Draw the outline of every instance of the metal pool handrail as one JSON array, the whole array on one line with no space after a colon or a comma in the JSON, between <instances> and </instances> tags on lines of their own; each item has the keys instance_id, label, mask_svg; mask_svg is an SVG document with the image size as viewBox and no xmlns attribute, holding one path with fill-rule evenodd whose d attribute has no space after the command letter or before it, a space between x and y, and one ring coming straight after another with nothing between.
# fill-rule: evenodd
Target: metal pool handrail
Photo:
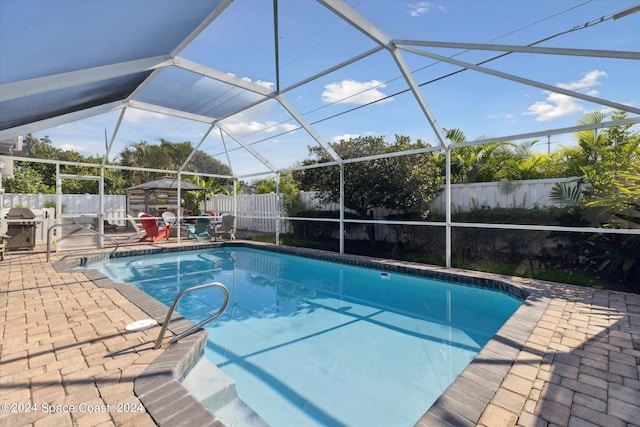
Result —
<instances>
[{"instance_id":1,"label":"metal pool handrail","mask_svg":"<svg viewBox=\"0 0 640 427\"><path fill-rule=\"evenodd\" d=\"M169 345L197 331L199 328L220 316L226 309L229 299L229 293L226 287L221 282L211 282L205 284L192 287L181 291L174 299L170 307L155 344L154 349L160 348L171 317L177 304L183 296L194 291L206 288L215 287L221 289L224 295L224 301L220 309L215 313L209 317L197 324L192 326L171 339L168 344Z\"/></svg>"},{"instance_id":2,"label":"metal pool handrail","mask_svg":"<svg viewBox=\"0 0 640 427\"><path fill-rule=\"evenodd\" d=\"M90 231L95 234L102 236L102 237L112 241L115 245L111 252L107 253L99 253L105 255L110 255L114 253L119 247L119 243L117 239L113 238L93 229L80 224L72 223L67 224L55 224L49 227L47 231L47 244L46 261L49 262L50 256L50 250L51 232L53 228L60 227L71 226L81 228ZM86 259L88 254L84 254L84 258Z\"/></svg>"}]
</instances>

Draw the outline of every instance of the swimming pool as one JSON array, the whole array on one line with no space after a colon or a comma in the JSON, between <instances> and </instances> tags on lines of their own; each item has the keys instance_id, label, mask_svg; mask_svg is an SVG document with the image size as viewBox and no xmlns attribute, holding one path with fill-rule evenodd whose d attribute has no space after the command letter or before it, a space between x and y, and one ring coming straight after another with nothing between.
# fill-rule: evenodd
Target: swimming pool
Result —
<instances>
[{"instance_id":1,"label":"swimming pool","mask_svg":"<svg viewBox=\"0 0 640 427\"><path fill-rule=\"evenodd\" d=\"M271 426L288 425L413 425L523 301L500 292L384 271L246 248L236 247L115 259L97 268L114 280L133 284L167 305L181 289L215 280L224 283L230 290L230 304L225 314L207 327L209 337L205 356L235 381L239 396ZM187 296L177 310L193 322L204 318L222 303L220 293L213 290ZM217 415L225 413L212 408Z\"/></svg>"}]
</instances>

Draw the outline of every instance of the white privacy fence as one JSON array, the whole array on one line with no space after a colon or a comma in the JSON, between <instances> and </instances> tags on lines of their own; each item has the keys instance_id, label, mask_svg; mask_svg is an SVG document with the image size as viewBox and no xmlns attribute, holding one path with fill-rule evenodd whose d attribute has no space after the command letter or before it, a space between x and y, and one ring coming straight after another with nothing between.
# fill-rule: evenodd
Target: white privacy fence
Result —
<instances>
[{"instance_id":1,"label":"white privacy fence","mask_svg":"<svg viewBox=\"0 0 640 427\"><path fill-rule=\"evenodd\" d=\"M486 182L463 184L451 184L451 194L452 210L457 211L467 211L480 207L496 208L500 207L507 208L515 207L529 209L536 207L553 206L560 206L549 198L552 189L556 183L570 183L575 181L579 178L553 178L549 179L512 181ZM339 210L339 205L335 203L324 204L316 199L317 192L300 192L301 201L310 209L315 208L322 210ZM445 195L443 190L431 205L431 211L438 212L445 212Z\"/></svg>"},{"instance_id":2,"label":"white privacy fence","mask_svg":"<svg viewBox=\"0 0 640 427\"><path fill-rule=\"evenodd\" d=\"M236 229L264 232L275 232L276 226L274 218L278 215L279 210L279 206L277 194L273 193L267 194L245 195L237 195L234 210L234 196L215 195L206 201L206 211L212 211L218 214L236 212Z\"/></svg>"},{"instance_id":3,"label":"white privacy fence","mask_svg":"<svg viewBox=\"0 0 640 427\"><path fill-rule=\"evenodd\" d=\"M55 209L57 194L23 194L9 193L1 196L0 218L4 218L10 209L16 207L28 208L35 214L36 233L35 244L47 244L47 231L55 222ZM99 195L89 195L67 194L61 196L63 223L79 223L85 225L91 225L94 229L98 228L98 215L100 211L100 200ZM104 207L105 217L110 223L122 226L126 225L126 195L104 195ZM4 220L0 227L0 235L6 231L7 225ZM63 245L62 238L58 237L58 251ZM64 229L60 235L64 235ZM90 236L92 241L94 236Z\"/></svg>"},{"instance_id":4,"label":"white privacy fence","mask_svg":"<svg viewBox=\"0 0 640 427\"><path fill-rule=\"evenodd\" d=\"M455 211L464 211L481 207L518 207L529 208L558 205L549 199L550 191L557 182L573 182L577 178L558 178L552 179L474 183L468 184L453 184L451 190L452 206ZM234 197L217 195L207 200L205 210L213 211L217 214L236 212L237 220L236 229L264 232L276 232L276 218L283 199L280 204L276 193L253 195L238 195L234 205ZM3 216L10 207L23 207L36 211L44 208L45 204L55 206L56 195L32 194L4 194L2 207ZM99 195L62 195L63 217L99 213ZM126 225L126 195L104 195L104 217L112 223L122 226ZM335 203L324 204L316 199L317 192L300 192L301 201L310 209L339 210L339 205ZM432 204L431 211L445 212L444 192ZM281 231L288 231L289 224L284 220L281 224ZM287 216L284 211L281 216Z\"/></svg>"},{"instance_id":5,"label":"white privacy fence","mask_svg":"<svg viewBox=\"0 0 640 427\"><path fill-rule=\"evenodd\" d=\"M85 194L65 194L61 195L62 211L63 216L74 215L87 215L85 214L97 215L100 211L100 206L99 195ZM5 211L13 207L22 207L32 210L38 210L47 207L53 208L56 204L57 196L54 194L24 194L8 193L3 195L3 203L1 208ZM105 217L110 222L119 225L125 225L126 219L126 195L104 195L104 209Z\"/></svg>"},{"instance_id":6,"label":"white privacy fence","mask_svg":"<svg viewBox=\"0 0 640 427\"><path fill-rule=\"evenodd\" d=\"M553 178L547 179L514 181L486 182L463 184L451 184L451 203L453 211L468 211L475 208L485 207L494 208L500 207L505 208L521 208L530 209L535 207L554 206L560 206L549 198L551 190L556 183L567 183L574 182L578 178ZM431 210L435 212L444 212L446 205L443 191L431 205Z\"/></svg>"}]
</instances>

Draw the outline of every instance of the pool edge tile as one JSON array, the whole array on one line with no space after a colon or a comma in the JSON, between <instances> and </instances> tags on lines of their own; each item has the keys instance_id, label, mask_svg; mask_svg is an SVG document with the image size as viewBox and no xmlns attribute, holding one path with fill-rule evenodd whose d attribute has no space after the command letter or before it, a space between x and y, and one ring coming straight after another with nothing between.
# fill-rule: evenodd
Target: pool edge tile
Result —
<instances>
[{"instance_id":1,"label":"pool edge tile","mask_svg":"<svg viewBox=\"0 0 640 427\"><path fill-rule=\"evenodd\" d=\"M550 302L545 300L546 292L528 287L526 279L458 269L452 270L437 266L332 252L306 248L300 248L256 242L225 242L214 244L172 248L157 248L119 252L111 257L131 256L222 247L245 247L313 258L413 275L494 290L520 299L524 302L492 338L485 345L472 361L427 410L415 425L428 426L475 425L499 388L500 382L491 388L473 371L481 364L486 362L488 356L502 356L499 363L503 366L495 380L501 375L504 380L515 359L501 352L507 345L504 340L520 344L518 348L513 350L517 355L538 320ZM180 345L186 338L168 348L142 372L134 382L134 390L158 425L177 425L172 413L162 411L158 401L162 397L153 391L157 388L169 387L172 392L183 392L190 408L193 400L195 410L189 412L195 423L178 425L211 425L220 426L224 425L179 383L203 354L206 343L206 330L193 335L202 334L201 344L192 343L189 348L194 349L201 345L200 353L194 357ZM148 314L156 319L151 313L159 313L164 308L163 318L169 308L134 287L114 282L95 270L86 270L88 278L101 287L113 287ZM481 411L472 410L473 414L460 415L460 407L471 397L483 406ZM55 267L64 270L75 267L63 261L55 262Z\"/></svg>"},{"instance_id":2,"label":"pool edge tile","mask_svg":"<svg viewBox=\"0 0 640 427\"><path fill-rule=\"evenodd\" d=\"M187 374L204 353L207 337L206 330L200 330L167 348L155 359L134 379L134 392L158 426L179 427L177 426L193 427L206 426L223 427L224 425L192 395L180 382ZM86 277L98 287L115 289L152 318L164 320L169 308L137 288L133 286L113 281L97 270L82 270ZM76 262L58 261L53 264L56 271L69 271L78 265L77 261ZM194 325L181 317L181 322L170 324L168 330L175 333L174 328L179 325L181 331L185 324ZM165 402L166 396L180 396L174 401ZM183 415L180 419L176 419L177 414ZM139 255L140 251L129 251ZM188 407L189 411L181 410Z\"/></svg>"}]
</instances>

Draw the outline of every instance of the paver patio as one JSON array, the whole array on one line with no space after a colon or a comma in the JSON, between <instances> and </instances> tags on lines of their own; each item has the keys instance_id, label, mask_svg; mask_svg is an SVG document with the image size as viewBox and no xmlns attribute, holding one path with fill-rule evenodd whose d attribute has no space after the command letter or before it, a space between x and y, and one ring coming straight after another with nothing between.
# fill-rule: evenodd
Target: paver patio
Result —
<instances>
[{"instance_id":1,"label":"paver patio","mask_svg":"<svg viewBox=\"0 0 640 427\"><path fill-rule=\"evenodd\" d=\"M534 291L517 317L509 322L417 424L421 426L608 426L606 427L640 425L640 295L510 278L524 288ZM128 323L150 316L116 290L98 286L82 272L57 272L40 247L32 252L9 252L0 266L0 382L0 426L153 426L156 422L134 391L134 380L164 351L151 348L160 327L129 333L123 329Z\"/></svg>"}]
</instances>

